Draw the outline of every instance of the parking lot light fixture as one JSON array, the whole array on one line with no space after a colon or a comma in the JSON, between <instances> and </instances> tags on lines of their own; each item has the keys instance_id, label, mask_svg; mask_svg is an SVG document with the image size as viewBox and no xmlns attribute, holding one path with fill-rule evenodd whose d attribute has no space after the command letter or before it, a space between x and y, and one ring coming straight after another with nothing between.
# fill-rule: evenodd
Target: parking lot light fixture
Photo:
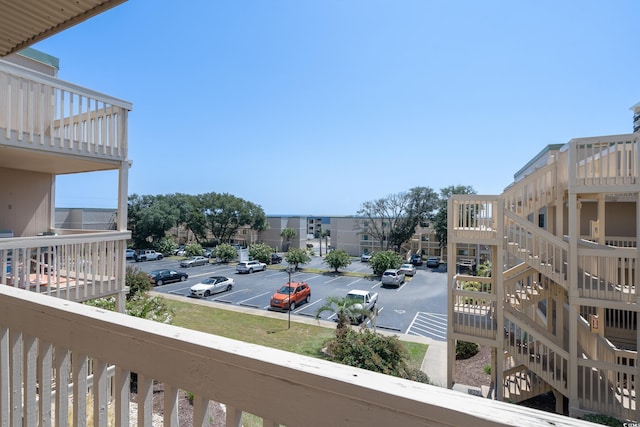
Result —
<instances>
[{"instance_id":1,"label":"parking lot light fixture","mask_svg":"<svg viewBox=\"0 0 640 427\"><path fill-rule=\"evenodd\" d=\"M293 265L289 264L286 270L287 270L288 276L288 304L289 302L288 311L288 329L290 329L291 309L291 273L293 270Z\"/></svg>"}]
</instances>

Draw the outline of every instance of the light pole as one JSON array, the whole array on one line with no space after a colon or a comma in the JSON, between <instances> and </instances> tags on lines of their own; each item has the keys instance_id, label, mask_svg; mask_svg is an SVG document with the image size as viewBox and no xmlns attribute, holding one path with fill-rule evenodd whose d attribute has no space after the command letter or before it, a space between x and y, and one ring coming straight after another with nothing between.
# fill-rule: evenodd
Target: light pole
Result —
<instances>
[{"instance_id":1,"label":"light pole","mask_svg":"<svg viewBox=\"0 0 640 427\"><path fill-rule=\"evenodd\" d=\"M287 268L288 278L288 303L289 301L288 308L288 329L290 329L291 309L291 278L292 266L290 263Z\"/></svg>"}]
</instances>

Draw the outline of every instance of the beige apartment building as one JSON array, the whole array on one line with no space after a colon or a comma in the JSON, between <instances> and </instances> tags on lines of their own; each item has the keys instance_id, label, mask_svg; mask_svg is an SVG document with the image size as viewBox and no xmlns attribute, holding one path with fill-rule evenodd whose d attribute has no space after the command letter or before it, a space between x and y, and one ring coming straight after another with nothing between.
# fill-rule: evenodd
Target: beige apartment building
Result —
<instances>
[{"instance_id":1,"label":"beige apartment building","mask_svg":"<svg viewBox=\"0 0 640 427\"><path fill-rule=\"evenodd\" d=\"M587 425L578 421L469 396L457 392L334 363L95 308L78 302L105 296L116 296L121 312L125 293L125 247L130 234L126 229L129 158L127 134L130 103L57 79L57 60L24 49L32 44L121 4L122 0L26 0L0 3L0 202L0 386L0 426L100 426L159 425L153 414L154 383L164 384L162 426L178 426L178 397L189 391L192 402L192 426L210 425L212 415L207 411L211 400L225 405L223 424L238 427L242 425L245 412L264 426L400 426L471 425L494 426L513 424L514 415L520 424ZM117 170L118 204L114 230L69 229L55 226L55 192L57 175ZM130 373L137 373L137 400L131 403ZM182 7L177 3L147 7ZM307 231L307 221L301 221L300 230Z\"/></svg>"},{"instance_id":2,"label":"beige apartment building","mask_svg":"<svg viewBox=\"0 0 640 427\"><path fill-rule=\"evenodd\" d=\"M451 260L461 245L483 245L493 266L490 278L459 274L449 268L449 311L448 386L465 379L455 377L455 341L459 340L475 342L492 348L492 382L489 393L500 401L519 402L544 393L554 393L557 412L578 416L585 413L607 414L623 420L639 420L635 386L640 374L637 361L638 339L638 232L640 228L639 133L574 139L563 145L549 145L515 175L515 180L498 196L452 196L448 208L448 253ZM638 106L634 106L634 129L638 130Z\"/></svg>"}]
</instances>

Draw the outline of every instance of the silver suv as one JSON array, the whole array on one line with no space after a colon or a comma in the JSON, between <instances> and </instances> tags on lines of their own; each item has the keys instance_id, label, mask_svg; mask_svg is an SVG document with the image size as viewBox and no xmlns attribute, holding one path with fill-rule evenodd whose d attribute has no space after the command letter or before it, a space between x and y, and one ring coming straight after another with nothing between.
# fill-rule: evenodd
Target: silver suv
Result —
<instances>
[{"instance_id":1,"label":"silver suv","mask_svg":"<svg viewBox=\"0 0 640 427\"><path fill-rule=\"evenodd\" d=\"M399 287L405 280L405 274L401 271L397 269L388 269L384 271L381 279L382 285L385 286L385 285Z\"/></svg>"},{"instance_id":2,"label":"silver suv","mask_svg":"<svg viewBox=\"0 0 640 427\"><path fill-rule=\"evenodd\" d=\"M236 270L239 273L252 273L255 271L262 271L266 270L267 265L258 261L245 261L237 263Z\"/></svg>"}]
</instances>

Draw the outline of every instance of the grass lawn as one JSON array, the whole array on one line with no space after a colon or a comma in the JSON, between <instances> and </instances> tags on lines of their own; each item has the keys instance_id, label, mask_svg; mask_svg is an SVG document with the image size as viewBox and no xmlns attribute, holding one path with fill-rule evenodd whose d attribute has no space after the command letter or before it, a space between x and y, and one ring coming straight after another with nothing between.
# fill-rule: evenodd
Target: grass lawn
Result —
<instances>
[{"instance_id":1,"label":"grass lawn","mask_svg":"<svg viewBox=\"0 0 640 427\"><path fill-rule=\"evenodd\" d=\"M251 343L279 349L303 355L321 358L321 349L324 342L334 336L335 329L306 323L291 322L291 328L287 330L287 320L238 312L214 307L169 299L165 299L168 306L175 312L174 325ZM409 364L413 367L419 368L428 348L426 344L402 341L410 355Z\"/></svg>"}]
</instances>

